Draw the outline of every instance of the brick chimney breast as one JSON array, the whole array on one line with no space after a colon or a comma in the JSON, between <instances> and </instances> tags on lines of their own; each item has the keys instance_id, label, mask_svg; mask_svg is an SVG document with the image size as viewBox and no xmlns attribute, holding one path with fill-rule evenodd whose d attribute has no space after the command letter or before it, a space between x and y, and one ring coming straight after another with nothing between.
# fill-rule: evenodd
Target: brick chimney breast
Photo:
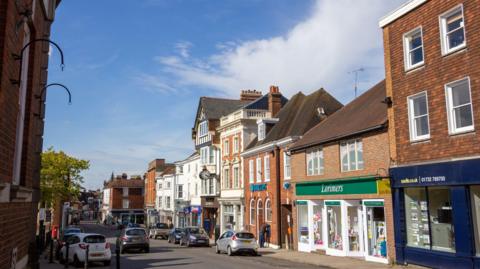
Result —
<instances>
[{"instance_id":1,"label":"brick chimney breast","mask_svg":"<svg viewBox=\"0 0 480 269\"><path fill-rule=\"evenodd\" d=\"M252 90L248 89L250 90L242 90L240 96L240 100L245 101L253 101L262 96L262 91Z\"/></svg>"},{"instance_id":2,"label":"brick chimney breast","mask_svg":"<svg viewBox=\"0 0 480 269\"><path fill-rule=\"evenodd\" d=\"M268 109L271 114L272 117L276 117L274 116L279 112L282 107L281 99L282 95L280 92L279 87L277 86L272 85L270 88L268 96Z\"/></svg>"}]
</instances>

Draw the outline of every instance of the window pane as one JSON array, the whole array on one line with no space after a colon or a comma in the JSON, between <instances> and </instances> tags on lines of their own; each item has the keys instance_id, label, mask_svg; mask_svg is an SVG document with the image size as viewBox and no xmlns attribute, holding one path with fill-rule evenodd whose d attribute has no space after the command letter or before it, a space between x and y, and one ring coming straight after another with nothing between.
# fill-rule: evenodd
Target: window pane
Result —
<instances>
[{"instance_id":1,"label":"window pane","mask_svg":"<svg viewBox=\"0 0 480 269\"><path fill-rule=\"evenodd\" d=\"M458 128L470 126L473 124L472 119L472 115L471 106L469 105L464 105L466 106L459 107L454 109L455 123L455 127Z\"/></svg>"},{"instance_id":2,"label":"window pane","mask_svg":"<svg viewBox=\"0 0 480 269\"><path fill-rule=\"evenodd\" d=\"M432 249L453 252L455 248L454 230L452 218L452 208L450 198L450 192L448 188L444 187L429 187L428 190L430 219L432 240Z\"/></svg>"},{"instance_id":3,"label":"window pane","mask_svg":"<svg viewBox=\"0 0 480 269\"><path fill-rule=\"evenodd\" d=\"M409 246L423 248L430 248L430 237L428 217L428 209L426 197L426 193L425 188L405 188L405 213L407 236L407 245Z\"/></svg>"},{"instance_id":4,"label":"window pane","mask_svg":"<svg viewBox=\"0 0 480 269\"><path fill-rule=\"evenodd\" d=\"M465 104L470 103L470 94L468 82L467 80L466 80L459 84L458 84L451 88L453 105L454 107Z\"/></svg>"},{"instance_id":5,"label":"window pane","mask_svg":"<svg viewBox=\"0 0 480 269\"><path fill-rule=\"evenodd\" d=\"M463 19L461 10L460 10L455 13L451 15L447 18L447 32L449 32L462 26L463 26Z\"/></svg>"},{"instance_id":6,"label":"window pane","mask_svg":"<svg viewBox=\"0 0 480 269\"><path fill-rule=\"evenodd\" d=\"M422 42L421 33L419 30L417 33L413 34L410 38L410 50L412 50L421 46L422 46Z\"/></svg>"},{"instance_id":7,"label":"window pane","mask_svg":"<svg viewBox=\"0 0 480 269\"><path fill-rule=\"evenodd\" d=\"M344 171L348 171L348 158L347 149L345 144L344 143L341 147L341 156L342 170Z\"/></svg>"},{"instance_id":8,"label":"window pane","mask_svg":"<svg viewBox=\"0 0 480 269\"><path fill-rule=\"evenodd\" d=\"M423 49L420 47L410 52L410 57L411 65L413 65L423 61Z\"/></svg>"},{"instance_id":9,"label":"window pane","mask_svg":"<svg viewBox=\"0 0 480 269\"><path fill-rule=\"evenodd\" d=\"M308 164L307 166L308 172L307 170L308 175L312 175L313 173L313 160L311 154L308 154L307 160Z\"/></svg>"},{"instance_id":10,"label":"window pane","mask_svg":"<svg viewBox=\"0 0 480 269\"><path fill-rule=\"evenodd\" d=\"M350 162L349 170L355 170L356 168L356 164L355 159L356 161L355 154L355 143L351 143L348 145L349 157L349 164Z\"/></svg>"},{"instance_id":11,"label":"window pane","mask_svg":"<svg viewBox=\"0 0 480 269\"><path fill-rule=\"evenodd\" d=\"M313 173L316 175L320 174L319 173L318 169L319 167L318 159L315 153L312 153L313 157L312 155L313 159L313 168L314 166Z\"/></svg>"},{"instance_id":12,"label":"window pane","mask_svg":"<svg viewBox=\"0 0 480 269\"><path fill-rule=\"evenodd\" d=\"M363 157L363 148L362 141L357 141L357 163L358 169L362 169L364 168Z\"/></svg>"},{"instance_id":13,"label":"window pane","mask_svg":"<svg viewBox=\"0 0 480 269\"><path fill-rule=\"evenodd\" d=\"M463 28L460 28L448 34L448 42L449 48L453 48L463 44L464 42L464 33Z\"/></svg>"},{"instance_id":14,"label":"window pane","mask_svg":"<svg viewBox=\"0 0 480 269\"><path fill-rule=\"evenodd\" d=\"M420 136L429 134L428 119L428 117L427 116L423 116L415 119L416 136Z\"/></svg>"},{"instance_id":15,"label":"window pane","mask_svg":"<svg viewBox=\"0 0 480 269\"><path fill-rule=\"evenodd\" d=\"M321 174L323 174L324 169L324 165L323 150L319 152L319 167L320 165L319 172Z\"/></svg>"},{"instance_id":16,"label":"window pane","mask_svg":"<svg viewBox=\"0 0 480 269\"><path fill-rule=\"evenodd\" d=\"M318 246L324 245L323 244L323 235L322 215L323 207L320 205L314 205L313 208L313 228L314 244Z\"/></svg>"},{"instance_id":17,"label":"window pane","mask_svg":"<svg viewBox=\"0 0 480 269\"><path fill-rule=\"evenodd\" d=\"M342 230L342 223L341 206L327 206L327 217L328 247L334 249L341 250L343 249Z\"/></svg>"},{"instance_id":18,"label":"window pane","mask_svg":"<svg viewBox=\"0 0 480 269\"><path fill-rule=\"evenodd\" d=\"M299 239L298 237L299 243L309 244L309 234L308 213L308 205L297 205L298 215L298 219Z\"/></svg>"},{"instance_id":19,"label":"window pane","mask_svg":"<svg viewBox=\"0 0 480 269\"><path fill-rule=\"evenodd\" d=\"M416 97L413 100L413 114L414 116L418 116L427 114L427 105L426 96L424 93L423 95Z\"/></svg>"},{"instance_id":20,"label":"window pane","mask_svg":"<svg viewBox=\"0 0 480 269\"><path fill-rule=\"evenodd\" d=\"M477 186L472 186L470 187L472 203L472 213L474 232L475 239L476 253L478 257L480 254L480 185L475 185Z\"/></svg>"}]
</instances>

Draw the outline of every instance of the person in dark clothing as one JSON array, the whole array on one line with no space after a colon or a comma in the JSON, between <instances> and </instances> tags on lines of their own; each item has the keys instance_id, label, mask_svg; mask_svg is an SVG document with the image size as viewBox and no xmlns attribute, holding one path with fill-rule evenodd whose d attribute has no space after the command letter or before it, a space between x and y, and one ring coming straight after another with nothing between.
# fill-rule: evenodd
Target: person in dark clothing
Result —
<instances>
[{"instance_id":1,"label":"person in dark clothing","mask_svg":"<svg viewBox=\"0 0 480 269\"><path fill-rule=\"evenodd\" d=\"M271 228L272 227L268 224L266 224L265 227L265 243L267 243L267 247L271 246L270 245Z\"/></svg>"},{"instance_id":2,"label":"person in dark clothing","mask_svg":"<svg viewBox=\"0 0 480 269\"><path fill-rule=\"evenodd\" d=\"M259 233L259 242L260 248L263 248L265 243L266 228L265 224L263 224L260 226Z\"/></svg>"}]
</instances>

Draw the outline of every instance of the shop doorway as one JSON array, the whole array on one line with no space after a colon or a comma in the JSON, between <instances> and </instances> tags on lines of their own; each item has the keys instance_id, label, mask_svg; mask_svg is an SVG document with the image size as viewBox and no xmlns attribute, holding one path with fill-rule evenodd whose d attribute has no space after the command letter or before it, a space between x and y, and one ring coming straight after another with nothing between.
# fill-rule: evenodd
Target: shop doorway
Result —
<instances>
[{"instance_id":1,"label":"shop doorway","mask_svg":"<svg viewBox=\"0 0 480 269\"><path fill-rule=\"evenodd\" d=\"M387 233L385 216L384 205L384 200L363 200L364 221L365 249L365 254L366 260L385 263L388 263L387 248Z\"/></svg>"},{"instance_id":2,"label":"shop doorway","mask_svg":"<svg viewBox=\"0 0 480 269\"><path fill-rule=\"evenodd\" d=\"M290 205L282 205L281 210L281 236L282 234L281 243L281 247L284 248L289 249L293 249L292 243L293 241L293 231L294 225L293 227L292 210L292 206Z\"/></svg>"},{"instance_id":3,"label":"shop doorway","mask_svg":"<svg viewBox=\"0 0 480 269\"><path fill-rule=\"evenodd\" d=\"M261 228L262 229L264 225L264 214L263 203L261 199L260 198L257 202L257 233L259 239L262 232Z\"/></svg>"}]
</instances>

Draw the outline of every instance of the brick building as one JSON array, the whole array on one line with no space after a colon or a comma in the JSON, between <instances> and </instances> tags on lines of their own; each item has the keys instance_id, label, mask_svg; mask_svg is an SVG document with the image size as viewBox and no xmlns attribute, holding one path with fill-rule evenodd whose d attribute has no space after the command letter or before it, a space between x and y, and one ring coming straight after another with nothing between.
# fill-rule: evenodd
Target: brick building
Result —
<instances>
[{"instance_id":1,"label":"brick building","mask_svg":"<svg viewBox=\"0 0 480 269\"><path fill-rule=\"evenodd\" d=\"M380 25L383 29L384 38L387 96L393 101L389 111L390 133L392 165L391 172L394 207L397 262L402 263L412 263L438 268L479 268L480 239L480 138L475 129L480 125L480 71L478 67L480 63L480 4L474 0L457 1L459 0L437 1L414 0L406 3L380 20Z\"/></svg>"},{"instance_id":2,"label":"brick building","mask_svg":"<svg viewBox=\"0 0 480 269\"><path fill-rule=\"evenodd\" d=\"M295 248L301 251L324 251L327 255L363 257L367 260L388 263L395 258L392 204L388 176L390 161L387 114L387 104L385 104L385 82L382 81L311 129L290 148L291 156L292 177L291 181L295 186L295 206L293 212Z\"/></svg>"},{"instance_id":3,"label":"brick building","mask_svg":"<svg viewBox=\"0 0 480 269\"><path fill-rule=\"evenodd\" d=\"M157 196L156 185L157 187L156 181L160 176L164 170L170 167L174 167L174 164L165 163L165 159L155 159L149 163L147 172L145 174L145 211L147 218L146 220L148 225L156 223L159 221L159 217L158 212L155 208Z\"/></svg>"},{"instance_id":4,"label":"brick building","mask_svg":"<svg viewBox=\"0 0 480 269\"><path fill-rule=\"evenodd\" d=\"M220 124L217 130L220 134L221 148L221 191L219 200L220 208L220 231L231 230L244 230L244 214L245 210L244 195L244 182L243 163L240 155L251 141L255 138L257 131L257 121L268 121L273 118L288 100L282 95L277 86L271 86L268 94L262 96L261 92L253 91L242 91L241 98L245 99L244 95L258 94L260 96L254 100L224 116L220 120Z\"/></svg>"},{"instance_id":5,"label":"brick building","mask_svg":"<svg viewBox=\"0 0 480 269\"><path fill-rule=\"evenodd\" d=\"M0 268L25 268L27 264L31 267L38 267L38 259L36 255L35 237L39 196L40 174L40 155L42 151L43 121L43 115L40 110L44 111L43 104L38 98L47 82L48 58L49 44L46 42L35 42L27 46L32 41L39 38L50 39L50 28L54 18L55 9L61 1L49 0L40 1L22 0L6 0L0 2L0 153L0 254Z\"/></svg>"},{"instance_id":6,"label":"brick building","mask_svg":"<svg viewBox=\"0 0 480 269\"><path fill-rule=\"evenodd\" d=\"M103 199L102 212L103 220L109 223L115 222L144 224L144 188L145 184L143 179L139 176L133 176L130 178L125 174L117 176L105 183L103 191Z\"/></svg>"},{"instance_id":7,"label":"brick building","mask_svg":"<svg viewBox=\"0 0 480 269\"><path fill-rule=\"evenodd\" d=\"M201 189L200 193L201 199L202 224L201 225L212 238L215 234L215 228L219 223L218 219L219 215L219 207L218 198L220 194L221 158L220 149L221 145L220 134L217 130L219 126L221 117L230 113L240 108L261 96L255 92L250 91L242 94L241 99L226 99L206 97L201 97L198 105L193 128L192 129L192 138L195 144L195 148L200 154L200 168L199 175L201 182Z\"/></svg>"},{"instance_id":8,"label":"brick building","mask_svg":"<svg viewBox=\"0 0 480 269\"><path fill-rule=\"evenodd\" d=\"M290 181L291 177L290 158L286 153L290 145L296 141L307 131L326 117L343 106L325 91L321 89L307 96L300 92L295 95L277 112L272 111L270 117L257 120L258 125L256 138L247 146L242 155L244 167L243 173L246 206L245 217L245 226L247 230L255 234L258 239L264 225L270 225L270 234L269 247L286 247L291 248L292 240L292 213L293 195Z\"/></svg>"}]
</instances>

